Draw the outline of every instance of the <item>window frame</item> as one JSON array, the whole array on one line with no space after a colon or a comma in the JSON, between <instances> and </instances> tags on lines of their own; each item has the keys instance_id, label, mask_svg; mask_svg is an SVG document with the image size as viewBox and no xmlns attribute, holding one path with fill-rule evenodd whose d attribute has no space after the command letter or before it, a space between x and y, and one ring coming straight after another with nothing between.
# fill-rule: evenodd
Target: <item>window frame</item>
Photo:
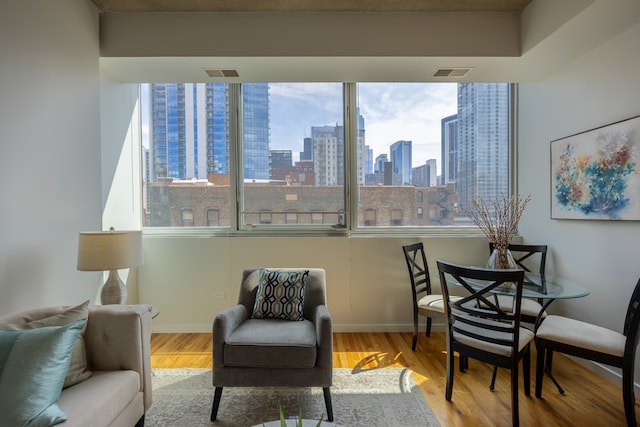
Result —
<instances>
[{"instance_id":1,"label":"window frame","mask_svg":"<svg viewBox=\"0 0 640 427\"><path fill-rule=\"evenodd\" d=\"M358 191L359 193L357 154L357 82L342 82L343 90L343 107L345 140L344 167L345 173L343 190L344 208L337 216L344 218L344 224L318 224L314 222L307 224L250 224L242 226L243 181L242 162L242 100L241 83L229 83L229 127L230 139L229 156L230 194L229 208L230 226L142 226L144 234L160 236L247 236L251 235L280 236L348 236L352 235L401 236L429 235L440 236L481 235L482 231L476 225L390 226L378 225L374 226L358 225ZM509 110L508 183L510 195L517 194L517 160L518 156L517 123L518 84L509 82ZM142 178L137 181L140 186L145 185ZM137 146L142 151L142 143ZM220 209L213 206L207 209ZM322 212L324 218L328 212ZM311 215L319 213L313 211Z\"/></svg>"}]
</instances>

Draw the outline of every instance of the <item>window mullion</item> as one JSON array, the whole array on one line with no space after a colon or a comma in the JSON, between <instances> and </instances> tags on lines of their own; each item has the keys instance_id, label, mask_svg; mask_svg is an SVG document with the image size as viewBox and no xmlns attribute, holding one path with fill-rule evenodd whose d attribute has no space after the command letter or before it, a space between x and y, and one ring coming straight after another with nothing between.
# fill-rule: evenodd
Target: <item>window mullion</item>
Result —
<instances>
[{"instance_id":1,"label":"window mullion","mask_svg":"<svg viewBox=\"0 0 640 427\"><path fill-rule=\"evenodd\" d=\"M239 230L242 223L240 216L242 211L243 197L243 187L242 185L244 172L242 166L243 159L241 138L243 134L242 129L241 111L242 105L242 91L241 84L237 83L230 83L229 88L229 151L230 196L235 197L230 204L231 229Z\"/></svg>"},{"instance_id":2,"label":"window mullion","mask_svg":"<svg viewBox=\"0 0 640 427\"><path fill-rule=\"evenodd\" d=\"M353 230L357 225L357 204L358 184L357 179L358 175L357 134L357 104L356 83L350 82L343 85L344 94L343 98L344 104L345 142L345 184L344 189L345 199L346 221L345 225L348 230Z\"/></svg>"}]
</instances>

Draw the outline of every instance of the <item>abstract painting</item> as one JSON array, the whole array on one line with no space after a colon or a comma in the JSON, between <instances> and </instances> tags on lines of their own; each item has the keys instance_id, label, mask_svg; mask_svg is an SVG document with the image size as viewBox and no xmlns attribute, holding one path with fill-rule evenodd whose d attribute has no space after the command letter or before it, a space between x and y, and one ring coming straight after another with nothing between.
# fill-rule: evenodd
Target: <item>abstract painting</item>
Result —
<instances>
[{"instance_id":1,"label":"abstract painting","mask_svg":"<svg viewBox=\"0 0 640 427\"><path fill-rule=\"evenodd\" d=\"M556 140L551 141L551 219L632 220L640 220L640 169L638 155L640 144L640 116Z\"/></svg>"}]
</instances>

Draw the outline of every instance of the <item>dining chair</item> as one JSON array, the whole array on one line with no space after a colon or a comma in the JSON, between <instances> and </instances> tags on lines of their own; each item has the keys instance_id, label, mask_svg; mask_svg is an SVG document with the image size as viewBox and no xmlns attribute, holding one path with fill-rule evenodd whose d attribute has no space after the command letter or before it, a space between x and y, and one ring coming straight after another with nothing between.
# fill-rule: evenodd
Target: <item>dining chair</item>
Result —
<instances>
[{"instance_id":1,"label":"dining chair","mask_svg":"<svg viewBox=\"0 0 640 427\"><path fill-rule=\"evenodd\" d=\"M549 315L537 330L535 339L537 352L535 396L541 399L542 393L543 373L547 370L551 370L551 356L555 351L622 369L622 391L626 421L628 426L636 426L634 386L634 366L640 320L640 280L638 280L630 300L625 317L622 333L589 323L558 315ZM560 388L561 393L565 392Z\"/></svg>"},{"instance_id":2,"label":"dining chair","mask_svg":"<svg viewBox=\"0 0 640 427\"><path fill-rule=\"evenodd\" d=\"M539 274L545 274L547 250L547 245L509 244L507 248L511 253L516 265L527 272L535 271ZM543 310L544 301L540 298L537 301L529 298L523 298L521 304L521 320L526 323L535 325L539 318L541 319L548 315ZM494 295L495 300L504 311L511 311L513 306L513 297L505 295ZM494 390L497 376L497 365L494 369L489 389ZM494 249L494 244L489 241L489 253L491 254Z\"/></svg>"},{"instance_id":3,"label":"dining chair","mask_svg":"<svg viewBox=\"0 0 640 427\"><path fill-rule=\"evenodd\" d=\"M444 300L442 294L433 294L431 286L430 276L423 244L421 242L403 246L403 250L409 274L412 294L413 308L413 329L412 350L415 351L417 342L418 328L418 315L426 316L426 336L429 337L432 323L432 315L436 314L440 316L444 314Z\"/></svg>"},{"instance_id":4,"label":"dining chair","mask_svg":"<svg viewBox=\"0 0 640 427\"><path fill-rule=\"evenodd\" d=\"M520 326L520 316L524 270L499 270L462 266L439 260L437 262L442 293L445 299L445 319L447 328L446 343L446 400L451 401L454 378L454 351L460 354L460 369L463 373L467 367L467 357L497 366L508 368L511 373L511 392L512 422L513 426L519 426L518 395L518 367L522 359L525 396L530 394L530 344L535 334L530 330ZM505 311L494 302L493 293L497 287L504 285L514 286L516 294L513 311ZM466 290L466 295L455 301L450 299L450 291L453 287Z\"/></svg>"},{"instance_id":5,"label":"dining chair","mask_svg":"<svg viewBox=\"0 0 640 427\"><path fill-rule=\"evenodd\" d=\"M535 272L539 274L545 274L547 250L547 245L509 244L507 249L511 252L517 266L528 272ZM535 324L539 315L546 316L543 310L543 299L536 300L525 298L522 301L521 312L522 320L526 323ZM501 308L505 310L510 310L513 305L513 297L503 295L495 296ZM494 245L490 241L489 246L489 253L493 253Z\"/></svg>"}]
</instances>

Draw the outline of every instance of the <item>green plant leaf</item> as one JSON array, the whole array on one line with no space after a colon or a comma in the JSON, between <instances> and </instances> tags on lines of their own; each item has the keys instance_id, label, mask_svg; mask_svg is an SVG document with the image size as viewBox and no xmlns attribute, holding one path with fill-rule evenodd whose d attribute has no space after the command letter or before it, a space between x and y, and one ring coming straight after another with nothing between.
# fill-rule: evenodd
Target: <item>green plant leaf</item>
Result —
<instances>
[{"instance_id":1,"label":"green plant leaf","mask_svg":"<svg viewBox=\"0 0 640 427\"><path fill-rule=\"evenodd\" d=\"M279 403L279 411L280 415L281 427L286 427L286 423L283 412L281 405Z\"/></svg>"}]
</instances>

